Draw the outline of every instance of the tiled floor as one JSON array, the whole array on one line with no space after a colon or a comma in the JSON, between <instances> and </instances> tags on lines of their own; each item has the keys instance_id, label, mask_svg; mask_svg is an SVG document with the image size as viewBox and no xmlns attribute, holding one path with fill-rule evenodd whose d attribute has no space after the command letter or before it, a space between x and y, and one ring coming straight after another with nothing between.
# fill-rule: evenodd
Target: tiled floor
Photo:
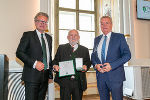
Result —
<instances>
[{"instance_id":1,"label":"tiled floor","mask_svg":"<svg viewBox=\"0 0 150 100\"><path fill-rule=\"evenodd\" d=\"M99 95L86 95L88 96L84 96L82 100L100 100L100 99Z\"/></svg>"},{"instance_id":2,"label":"tiled floor","mask_svg":"<svg viewBox=\"0 0 150 100\"><path fill-rule=\"evenodd\" d=\"M99 95L90 95L86 96L83 96L83 99L81 100L100 100ZM61 100L57 98L57 99L54 100Z\"/></svg>"},{"instance_id":3,"label":"tiled floor","mask_svg":"<svg viewBox=\"0 0 150 100\"><path fill-rule=\"evenodd\" d=\"M82 97L84 98L81 100L100 100L99 95L87 95ZM133 100L131 99L125 98L122 100ZM54 99L57 100L61 100L59 99ZM112 99L111 98L111 100L112 100Z\"/></svg>"}]
</instances>

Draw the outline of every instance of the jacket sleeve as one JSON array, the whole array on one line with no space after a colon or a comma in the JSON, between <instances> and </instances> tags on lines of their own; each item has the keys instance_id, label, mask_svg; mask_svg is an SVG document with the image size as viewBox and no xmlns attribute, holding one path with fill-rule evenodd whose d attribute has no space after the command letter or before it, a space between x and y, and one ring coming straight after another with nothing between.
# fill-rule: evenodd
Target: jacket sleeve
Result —
<instances>
[{"instance_id":1,"label":"jacket sleeve","mask_svg":"<svg viewBox=\"0 0 150 100\"><path fill-rule=\"evenodd\" d=\"M61 57L60 54L60 45L57 50L56 54L53 61L52 62L52 66L55 65L59 65L60 57Z\"/></svg>"},{"instance_id":2,"label":"jacket sleeve","mask_svg":"<svg viewBox=\"0 0 150 100\"><path fill-rule=\"evenodd\" d=\"M52 59L52 37L50 37L50 48L49 46L50 50L50 55L49 68L49 79L53 79L53 72Z\"/></svg>"},{"instance_id":3,"label":"jacket sleeve","mask_svg":"<svg viewBox=\"0 0 150 100\"><path fill-rule=\"evenodd\" d=\"M131 53L129 49L129 47L125 39L124 35L121 35L120 38L120 49L121 57L116 60L115 61L110 63L110 64L112 68L112 70L113 70L124 64L131 59Z\"/></svg>"},{"instance_id":4,"label":"jacket sleeve","mask_svg":"<svg viewBox=\"0 0 150 100\"><path fill-rule=\"evenodd\" d=\"M86 47L85 52L85 57L83 63L83 64L87 66L87 69L88 71L91 66L91 62L89 54L89 51Z\"/></svg>"},{"instance_id":5,"label":"jacket sleeve","mask_svg":"<svg viewBox=\"0 0 150 100\"><path fill-rule=\"evenodd\" d=\"M91 55L91 61L94 68L95 68L96 63L97 65L96 56L97 51L96 48L97 50L96 43L96 39L95 37L94 44L93 51Z\"/></svg>"},{"instance_id":6,"label":"jacket sleeve","mask_svg":"<svg viewBox=\"0 0 150 100\"><path fill-rule=\"evenodd\" d=\"M36 60L31 58L31 57L28 56L28 52L30 51L28 51L30 39L30 34L28 32L24 32L19 44L16 52L16 56L24 63L28 64L30 67L33 66L33 65Z\"/></svg>"},{"instance_id":7,"label":"jacket sleeve","mask_svg":"<svg viewBox=\"0 0 150 100\"><path fill-rule=\"evenodd\" d=\"M53 67L51 66L49 66L49 79L53 79Z\"/></svg>"}]
</instances>

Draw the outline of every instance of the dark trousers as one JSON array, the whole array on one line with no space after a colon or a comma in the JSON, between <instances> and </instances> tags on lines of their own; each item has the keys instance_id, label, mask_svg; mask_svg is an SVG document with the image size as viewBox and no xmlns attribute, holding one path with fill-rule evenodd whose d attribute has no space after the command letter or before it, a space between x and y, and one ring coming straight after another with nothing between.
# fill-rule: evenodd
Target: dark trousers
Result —
<instances>
[{"instance_id":1,"label":"dark trousers","mask_svg":"<svg viewBox=\"0 0 150 100\"><path fill-rule=\"evenodd\" d=\"M83 92L81 89L79 84L77 80L65 80L64 82L66 86L60 86L60 99L63 100L71 100L71 96L72 98L72 100L82 100Z\"/></svg>"},{"instance_id":2,"label":"dark trousers","mask_svg":"<svg viewBox=\"0 0 150 100\"><path fill-rule=\"evenodd\" d=\"M25 82L25 100L45 100L46 93L48 86L48 82L46 81L47 82L39 83Z\"/></svg>"},{"instance_id":3,"label":"dark trousers","mask_svg":"<svg viewBox=\"0 0 150 100\"><path fill-rule=\"evenodd\" d=\"M107 80L97 80L97 85L100 96L100 100L110 100L110 92L112 95L112 100L123 100L123 82L111 82Z\"/></svg>"}]
</instances>

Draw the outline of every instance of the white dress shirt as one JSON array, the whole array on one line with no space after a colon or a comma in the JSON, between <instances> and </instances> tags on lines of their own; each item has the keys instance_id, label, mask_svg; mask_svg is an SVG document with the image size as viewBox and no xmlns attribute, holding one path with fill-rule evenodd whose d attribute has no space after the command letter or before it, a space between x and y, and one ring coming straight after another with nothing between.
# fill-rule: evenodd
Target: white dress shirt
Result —
<instances>
[{"instance_id":1,"label":"white dress shirt","mask_svg":"<svg viewBox=\"0 0 150 100\"><path fill-rule=\"evenodd\" d=\"M49 63L50 57L48 43L44 32L43 34L42 32L43 36L46 46L47 59L47 67L48 65L47 69L49 69ZM41 34L37 29L36 32L40 41L41 45L41 48L42 46ZM36 60L33 66L33 68L35 68L37 61L38 60Z\"/></svg>"},{"instance_id":2,"label":"white dress shirt","mask_svg":"<svg viewBox=\"0 0 150 100\"><path fill-rule=\"evenodd\" d=\"M98 57L100 60L101 62L101 52L102 46L104 39L105 36L104 33L101 39L97 48ZM111 35L111 32L110 32L106 35L107 37L106 43L105 54L105 60L106 60L108 48Z\"/></svg>"},{"instance_id":3,"label":"white dress shirt","mask_svg":"<svg viewBox=\"0 0 150 100\"><path fill-rule=\"evenodd\" d=\"M73 51L76 51L78 47L78 44L76 44L73 46L70 44L74 49Z\"/></svg>"}]
</instances>

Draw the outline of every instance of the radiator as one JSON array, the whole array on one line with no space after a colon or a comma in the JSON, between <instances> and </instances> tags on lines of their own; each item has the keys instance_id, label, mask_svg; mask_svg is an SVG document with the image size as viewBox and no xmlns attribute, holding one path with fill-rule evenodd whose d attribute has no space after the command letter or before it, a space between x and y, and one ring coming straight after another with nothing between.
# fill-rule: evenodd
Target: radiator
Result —
<instances>
[{"instance_id":1,"label":"radiator","mask_svg":"<svg viewBox=\"0 0 150 100\"><path fill-rule=\"evenodd\" d=\"M22 83L21 79L22 73L9 73L8 80L9 81L5 83L8 85L8 100L25 100L25 95L24 97L25 94L24 89L25 91L24 86Z\"/></svg>"},{"instance_id":2,"label":"radiator","mask_svg":"<svg viewBox=\"0 0 150 100\"><path fill-rule=\"evenodd\" d=\"M4 85L5 83L5 90L9 89L8 90L8 96L7 94L8 98L7 96L8 99L6 100L25 100L25 90L24 85L21 79L22 75L22 73L20 72L9 72L8 79L8 81L5 81ZM54 88L53 83L51 84L49 84L48 92L47 92L45 100L54 100L55 96L54 98Z\"/></svg>"},{"instance_id":3,"label":"radiator","mask_svg":"<svg viewBox=\"0 0 150 100\"><path fill-rule=\"evenodd\" d=\"M127 66L129 67L125 67L126 81L125 80L123 87L124 85L123 89L124 87L124 96L127 96L133 99L139 99L141 100L150 98L150 67L148 66L132 66L134 67ZM125 91L128 90L130 91Z\"/></svg>"},{"instance_id":4,"label":"radiator","mask_svg":"<svg viewBox=\"0 0 150 100\"><path fill-rule=\"evenodd\" d=\"M146 98L150 97L150 67L141 67L141 71L142 83L142 87L143 97Z\"/></svg>"}]
</instances>

